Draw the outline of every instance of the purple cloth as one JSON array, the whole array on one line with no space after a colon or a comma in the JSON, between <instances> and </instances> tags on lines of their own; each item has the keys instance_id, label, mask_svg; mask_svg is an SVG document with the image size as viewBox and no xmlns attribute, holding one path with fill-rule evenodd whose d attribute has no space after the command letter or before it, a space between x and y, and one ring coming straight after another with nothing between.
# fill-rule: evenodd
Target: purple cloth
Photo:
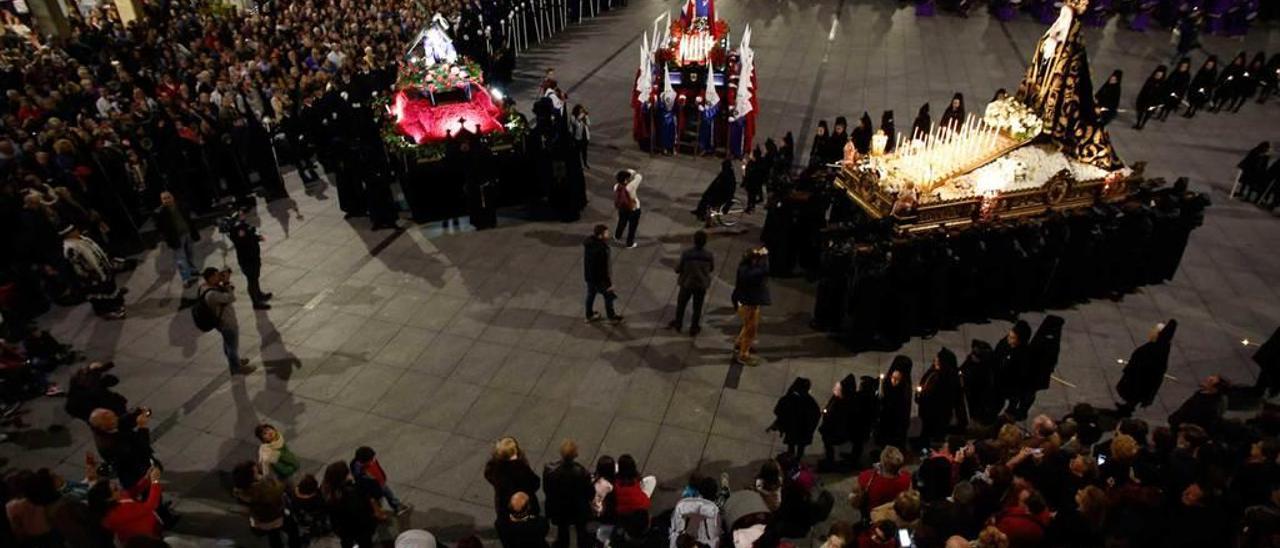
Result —
<instances>
[{"instance_id":1,"label":"purple cloth","mask_svg":"<svg viewBox=\"0 0 1280 548\"><path fill-rule=\"evenodd\" d=\"M1140 32L1145 32L1150 25L1152 18L1150 12L1139 12L1130 20L1129 27L1130 30Z\"/></svg>"},{"instance_id":2,"label":"purple cloth","mask_svg":"<svg viewBox=\"0 0 1280 548\"><path fill-rule=\"evenodd\" d=\"M918 17L931 17L935 15L936 7L934 0L917 0L915 14Z\"/></svg>"}]
</instances>

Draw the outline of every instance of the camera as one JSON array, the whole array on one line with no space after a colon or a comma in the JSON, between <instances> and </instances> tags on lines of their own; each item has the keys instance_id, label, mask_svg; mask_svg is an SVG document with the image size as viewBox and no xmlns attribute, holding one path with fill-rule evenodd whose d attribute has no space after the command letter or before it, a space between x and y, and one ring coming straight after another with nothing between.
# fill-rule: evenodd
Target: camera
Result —
<instances>
[{"instance_id":1,"label":"camera","mask_svg":"<svg viewBox=\"0 0 1280 548\"><path fill-rule=\"evenodd\" d=\"M237 215L233 213L233 214L220 217L216 222L218 232L224 234L231 234L239 220Z\"/></svg>"}]
</instances>

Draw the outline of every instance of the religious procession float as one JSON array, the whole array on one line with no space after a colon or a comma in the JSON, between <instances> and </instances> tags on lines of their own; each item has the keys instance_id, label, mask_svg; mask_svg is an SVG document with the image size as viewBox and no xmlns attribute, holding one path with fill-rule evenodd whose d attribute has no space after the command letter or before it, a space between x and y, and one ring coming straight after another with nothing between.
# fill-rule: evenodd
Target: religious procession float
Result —
<instances>
[{"instance_id":1,"label":"religious procession float","mask_svg":"<svg viewBox=\"0 0 1280 548\"><path fill-rule=\"evenodd\" d=\"M1208 196L1188 190L1185 178L1166 188L1162 179L1144 179L1142 163L1122 164L1095 110L1079 16L1087 11L1088 0L1066 0L1056 21L1040 41L1016 94L989 104L984 113L890 143L886 134L874 134L866 155L849 146L835 173L831 224L822 225L823 192L806 201L771 209L763 233L775 275L786 275L797 264L817 276L812 326L838 335L855 349L894 349L914 337L952 328L962 322L1014 317L1025 311L1061 308L1096 298L1118 299L1144 285L1162 283L1173 278L1192 231L1202 223Z\"/></svg>"},{"instance_id":2,"label":"religious procession float","mask_svg":"<svg viewBox=\"0 0 1280 548\"><path fill-rule=\"evenodd\" d=\"M877 133L867 156L849 149L835 181L864 212L873 219L894 217L903 230L918 231L961 226L975 222L1039 215L1047 211L1092 207L1096 201L1124 201L1141 179L1143 164L1127 167L1119 159L1095 110L1087 58L1080 33L1082 15L1088 0L1068 0L1062 7L1060 15L1039 43L1031 63L1015 95L991 102L981 118L971 114L960 123L935 128L925 135L901 136L887 154L887 137Z\"/></svg>"},{"instance_id":3,"label":"religious procession float","mask_svg":"<svg viewBox=\"0 0 1280 548\"><path fill-rule=\"evenodd\" d=\"M725 21L716 17L714 0L687 0L678 19L671 21L669 14L660 15L653 23L652 39L647 31L640 47L640 63L632 93L633 121L633 136L640 148L655 153L693 152L708 155L725 149L733 157L740 158L750 149L755 130L757 103L756 76L753 51L750 46L750 26L745 29L738 48L730 49L730 29Z\"/></svg>"},{"instance_id":4,"label":"religious procession float","mask_svg":"<svg viewBox=\"0 0 1280 548\"><path fill-rule=\"evenodd\" d=\"M395 89L380 105L384 113L383 137L391 149L422 160L436 160L444 158L451 142L463 137L476 136L497 147L509 146L523 130L523 119L512 110L504 108L500 90L486 88L483 71L477 63L458 54L448 33L448 24L438 13L427 28L423 29L409 45L400 63Z\"/></svg>"}]
</instances>

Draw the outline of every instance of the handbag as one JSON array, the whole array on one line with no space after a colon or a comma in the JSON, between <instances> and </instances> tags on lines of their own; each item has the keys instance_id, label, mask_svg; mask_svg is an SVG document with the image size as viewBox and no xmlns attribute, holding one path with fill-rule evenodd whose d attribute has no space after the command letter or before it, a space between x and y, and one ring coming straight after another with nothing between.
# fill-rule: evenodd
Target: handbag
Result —
<instances>
[{"instance_id":1,"label":"handbag","mask_svg":"<svg viewBox=\"0 0 1280 548\"><path fill-rule=\"evenodd\" d=\"M271 465L273 472L282 479L286 479L293 475L300 467L300 459L286 446L281 448L279 456L275 462Z\"/></svg>"}]
</instances>

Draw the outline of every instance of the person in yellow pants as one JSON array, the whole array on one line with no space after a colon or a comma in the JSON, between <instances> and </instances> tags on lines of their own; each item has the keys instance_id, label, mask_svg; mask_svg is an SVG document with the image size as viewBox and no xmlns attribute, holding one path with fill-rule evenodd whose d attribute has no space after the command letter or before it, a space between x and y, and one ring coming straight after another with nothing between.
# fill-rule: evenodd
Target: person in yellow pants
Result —
<instances>
[{"instance_id":1,"label":"person in yellow pants","mask_svg":"<svg viewBox=\"0 0 1280 548\"><path fill-rule=\"evenodd\" d=\"M756 365L758 360L752 353L754 349L762 307L772 304L768 284L768 276L769 270L767 250L764 246L747 251L737 269L733 299L738 307L737 312L742 320L742 326L736 341L733 363L744 365Z\"/></svg>"}]
</instances>

